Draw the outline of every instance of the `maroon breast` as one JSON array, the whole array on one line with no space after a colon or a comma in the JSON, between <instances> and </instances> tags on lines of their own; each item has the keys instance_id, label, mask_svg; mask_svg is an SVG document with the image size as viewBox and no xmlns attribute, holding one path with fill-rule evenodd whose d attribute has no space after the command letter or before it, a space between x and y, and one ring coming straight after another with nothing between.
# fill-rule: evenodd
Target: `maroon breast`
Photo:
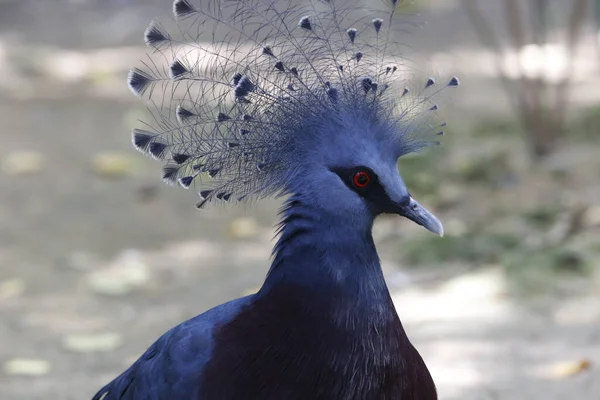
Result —
<instances>
[{"instance_id":1,"label":"maroon breast","mask_svg":"<svg viewBox=\"0 0 600 400\"><path fill-rule=\"evenodd\" d=\"M216 327L213 333L215 344L209 361L202 372L199 399L230 399L317 400L345 399L352 400L437 400L435 385L421 357L409 341L390 301L391 309L386 322L379 326L366 318L343 309L335 302L336 293L310 294L304 288L290 285L280 285L263 296L259 296L230 322ZM345 314L349 316L347 321L343 320Z\"/></svg>"}]
</instances>

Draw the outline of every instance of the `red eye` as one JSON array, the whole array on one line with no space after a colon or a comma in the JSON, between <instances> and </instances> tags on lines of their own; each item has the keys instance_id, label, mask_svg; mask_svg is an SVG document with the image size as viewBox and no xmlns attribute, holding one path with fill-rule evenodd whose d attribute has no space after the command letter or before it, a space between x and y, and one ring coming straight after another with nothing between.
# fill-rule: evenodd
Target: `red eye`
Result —
<instances>
[{"instance_id":1,"label":"red eye","mask_svg":"<svg viewBox=\"0 0 600 400\"><path fill-rule=\"evenodd\" d=\"M366 188L370 183L371 179L368 173L363 171L355 173L355 174L353 178L353 184L357 187L363 189L361 188Z\"/></svg>"}]
</instances>

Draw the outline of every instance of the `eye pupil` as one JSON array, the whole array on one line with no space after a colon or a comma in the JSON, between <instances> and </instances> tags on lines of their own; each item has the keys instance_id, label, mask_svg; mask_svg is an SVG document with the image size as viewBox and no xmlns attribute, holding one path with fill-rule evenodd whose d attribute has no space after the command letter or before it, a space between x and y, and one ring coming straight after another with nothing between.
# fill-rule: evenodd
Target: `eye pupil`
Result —
<instances>
[{"instance_id":1,"label":"eye pupil","mask_svg":"<svg viewBox=\"0 0 600 400\"><path fill-rule=\"evenodd\" d=\"M356 173L353 178L353 182L356 187L360 188L364 188L368 186L370 182L370 178L369 174L363 171Z\"/></svg>"}]
</instances>

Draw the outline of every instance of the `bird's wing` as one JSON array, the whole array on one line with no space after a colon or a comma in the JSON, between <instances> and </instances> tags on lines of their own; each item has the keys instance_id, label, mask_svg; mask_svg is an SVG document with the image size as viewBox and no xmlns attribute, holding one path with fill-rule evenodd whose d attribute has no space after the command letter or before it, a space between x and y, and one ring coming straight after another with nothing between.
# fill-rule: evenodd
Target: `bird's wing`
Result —
<instances>
[{"instance_id":1,"label":"bird's wing","mask_svg":"<svg viewBox=\"0 0 600 400\"><path fill-rule=\"evenodd\" d=\"M213 343L212 334L214 327L230 320L235 317L244 306L251 302L253 296L247 296L229 302L216 307L173 328L167 332L148 348L144 354L129 368L95 394L92 400L155 400L183 398L189 398L190 394L199 392L200 378L204 365L210 360Z\"/></svg>"}]
</instances>

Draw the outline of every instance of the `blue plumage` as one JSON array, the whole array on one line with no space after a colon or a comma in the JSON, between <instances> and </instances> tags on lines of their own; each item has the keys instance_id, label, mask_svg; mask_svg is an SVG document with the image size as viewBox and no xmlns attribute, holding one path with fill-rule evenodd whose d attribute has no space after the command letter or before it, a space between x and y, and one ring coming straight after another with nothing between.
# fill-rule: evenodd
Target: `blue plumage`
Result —
<instances>
[{"instance_id":1,"label":"blue plumage","mask_svg":"<svg viewBox=\"0 0 600 400\"><path fill-rule=\"evenodd\" d=\"M98 392L91 400L139 400L185 399L198 398L192 395L198 391L199 377L203 367L211 357L214 346L212 338L212 330L215 326L232 320L242 307L250 302L251 297L244 297L223 304L191 319L173 328L167 332L147 349L145 353L129 368Z\"/></svg>"},{"instance_id":2,"label":"blue plumage","mask_svg":"<svg viewBox=\"0 0 600 400\"><path fill-rule=\"evenodd\" d=\"M437 400L435 386L425 364L406 336L387 289L371 233L374 218L386 212L401 215L442 236L442 223L412 198L397 170L397 158L435 143L445 124L435 120L438 107L432 100L443 88L459 86L454 76L442 87L432 78L414 83L395 41L398 0L384 0L380 9L367 10L348 1L308 0L305 6L291 0L175 0L173 8L179 28L179 37L168 33L159 23L152 23L145 33L145 43L152 49L144 70L133 68L128 77L129 88L138 96L147 96L154 123L133 132L134 147L164 164L163 180L187 188L198 186L200 208L213 201L234 202L274 195L286 195L270 270L259 293L214 308L170 330L146 351L129 369L99 391L93 399L264 399Z\"/></svg>"}]
</instances>

